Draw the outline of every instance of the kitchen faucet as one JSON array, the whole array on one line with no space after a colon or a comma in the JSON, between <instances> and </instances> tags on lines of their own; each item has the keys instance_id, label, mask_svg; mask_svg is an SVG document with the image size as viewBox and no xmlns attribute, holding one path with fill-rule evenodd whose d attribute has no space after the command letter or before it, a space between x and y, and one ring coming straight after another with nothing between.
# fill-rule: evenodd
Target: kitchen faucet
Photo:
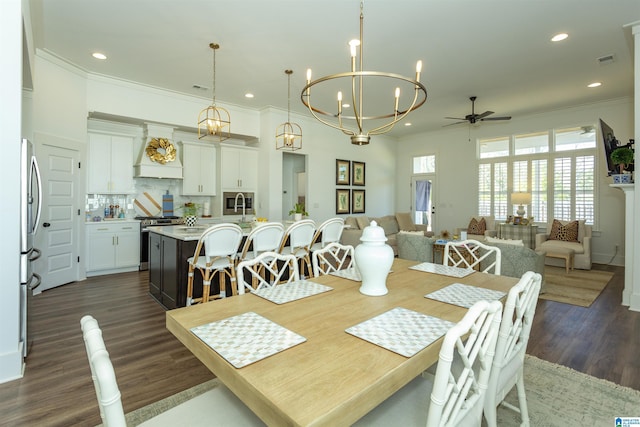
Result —
<instances>
[{"instance_id":1,"label":"kitchen faucet","mask_svg":"<svg viewBox=\"0 0 640 427\"><path fill-rule=\"evenodd\" d=\"M242 203L241 208L242 206L242 213L241 222L245 222L246 221L245 214L245 198L243 193L240 192L236 194L234 202L234 212L238 213L237 212L238 204L238 199L240 195L242 198Z\"/></svg>"}]
</instances>

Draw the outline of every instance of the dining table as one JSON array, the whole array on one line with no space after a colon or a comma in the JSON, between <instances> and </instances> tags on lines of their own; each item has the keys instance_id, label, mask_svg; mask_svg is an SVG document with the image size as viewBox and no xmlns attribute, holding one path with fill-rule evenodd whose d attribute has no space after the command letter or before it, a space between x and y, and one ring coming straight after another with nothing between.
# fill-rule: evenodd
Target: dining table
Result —
<instances>
[{"instance_id":1,"label":"dining table","mask_svg":"<svg viewBox=\"0 0 640 427\"><path fill-rule=\"evenodd\" d=\"M361 284L357 276L331 274L307 279L318 293L286 302L274 302L256 293L247 293L198 305L171 310L166 312L166 327L184 345L226 386L269 426L332 426L351 425L437 361L444 334L449 326L461 320L468 307L426 296L446 293L450 286L458 286L456 292L469 290L487 293L494 299L501 299L519 279L472 271L449 275L439 271L440 265L396 258L386 281L388 293L382 296L368 296L358 292ZM434 323L432 341L425 348L410 349L416 338L429 334L432 327L422 324L423 319ZM231 354L212 349L212 342L223 345L234 339L247 341ZM269 325L288 332L285 348L277 347L281 344ZM393 334L399 334L399 347L385 347L374 343L377 338L394 342ZM269 336L259 349L250 347L262 336ZM243 332L232 331L239 321L245 322ZM388 317L399 312L410 317L394 318ZM264 347L276 346L264 354ZM463 271L449 266L450 271ZM421 330L410 332L420 325Z\"/></svg>"}]
</instances>

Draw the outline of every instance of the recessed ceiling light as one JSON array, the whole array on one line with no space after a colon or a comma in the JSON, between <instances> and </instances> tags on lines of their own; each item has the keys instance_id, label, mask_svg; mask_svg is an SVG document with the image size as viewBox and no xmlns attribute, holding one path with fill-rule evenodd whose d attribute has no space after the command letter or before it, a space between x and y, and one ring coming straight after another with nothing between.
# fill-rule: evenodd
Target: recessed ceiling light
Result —
<instances>
[{"instance_id":1,"label":"recessed ceiling light","mask_svg":"<svg viewBox=\"0 0 640 427\"><path fill-rule=\"evenodd\" d=\"M342 106L344 108L349 108L350 106L351 105L347 103L343 103Z\"/></svg>"},{"instance_id":2,"label":"recessed ceiling light","mask_svg":"<svg viewBox=\"0 0 640 427\"><path fill-rule=\"evenodd\" d=\"M593 88L601 86L603 84L600 82L594 82L590 84L588 84L589 89L590 88Z\"/></svg>"},{"instance_id":3,"label":"recessed ceiling light","mask_svg":"<svg viewBox=\"0 0 640 427\"><path fill-rule=\"evenodd\" d=\"M96 52L92 54L93 57L97 59L103 60L107 59L107 56L102 53L98 52Z\"/></svg>"},{"instance_id":4,"label":"recessed ceiling light","mask_svg":"<svg viewBox=\"0 0 640 427\"><path fill-rule=\"evenodd\" d=\"M246 93L245 96L247 98L254 98L254 94L250 93Z\"/></svg>"},{"instance_id":5,"label":"recessed ceiling light","mask_svg":"<svg viewBox=\"0 0 640 427\"><path fill-rule=\"evenodd\" d=\"M564 40L568 38L568 34L564 33L560 33L555 35L551 38L551 41L556 42L558 42Z\"/></svg>"},{"instance_id":6,"label":"recessed ceiling light","mask_svg":"<svg viewBox=\"0 0 640 427\"><path fill-rule=\"evenodd\" d=\"M407 126L407 127L412 125L412 123L411 122L407 122L403 125L406 126Z\"/></svg>"}]
</instances>

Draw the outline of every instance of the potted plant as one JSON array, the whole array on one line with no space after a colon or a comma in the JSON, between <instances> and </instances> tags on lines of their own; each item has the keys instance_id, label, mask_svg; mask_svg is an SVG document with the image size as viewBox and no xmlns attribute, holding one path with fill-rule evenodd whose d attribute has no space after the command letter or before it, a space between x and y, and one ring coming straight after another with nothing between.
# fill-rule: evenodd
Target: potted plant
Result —
<instances>
[{"instance_id":1,"label":"potted plant","mask_svg":"<svg viewBox=\"0 0 640 427\"><path fill-rule=\"evenodd\" d=\"M614 183L631 183L631 176L629 173L625 174L625 170L630 172L631 166L634 162L634 152L631 148L627 147L619 147L612 151L610 157L613 163L619 166L620 170L620 174L616 175L613 175Z\"/></svg>"},{"instance_id":2,"label":"potted plant","mask_svg":"<svg viewBox=\"0 0 640 427\"><path fill-rule=\"evenodd\" d=\"M308 212L306 212L305 207L303 203L296 203L293 209L289 211L289 215L294 215L294 220L297 221L301 220L303 215L304 216L308 216Z\"/></svg>"},{"instance_id":3,"label":"potted plant","mask_svg":"<svg viewBox=\"0 0 640 427\"><path fill-rule=\"evenodd\" d=\"M188 227L195 227L197 220L197 212L199 207L196 203L190 202L185 202L184 205L179 207L183 212L183 217L185 221L185 225Z\"/></svg>"}]
</instances>

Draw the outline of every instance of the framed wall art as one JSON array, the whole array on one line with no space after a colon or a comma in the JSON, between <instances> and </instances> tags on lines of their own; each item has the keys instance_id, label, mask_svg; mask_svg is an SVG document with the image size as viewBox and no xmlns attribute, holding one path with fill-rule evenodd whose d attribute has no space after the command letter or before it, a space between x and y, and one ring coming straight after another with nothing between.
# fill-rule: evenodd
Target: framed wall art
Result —
<instances>
[{"instance_id":1,"label":"framed wall art","mask_svg":"<svg viewBox=\"0 0 640 427\"><path fill-rule=\"evenodd\" d=\"M336 185L350 185L350 161L346 160L336 159Z\"/></svg>"},{"instance_id":2,"label":"framed wall art","mask_svg":"<svg viewBox=\"0 0 640 427\"><path fill-rule=\"evenodd\" d=\"M360 213L365 213L365 190L352 190L351 194L352 198L352 206L351 211L353 214Z\"/></svg>"},{"instance_id":3,"label":"framed wall art","mask_svg":"<svg viewBox=\"0 0 640 427\"><path fill-rule=\"evenodd\" d=\"M336 214L350 214L350 189L336 189Z\"/></svg>"},{"instance_id":4,"label":"framed wall art","mask_svg":"<svg viewBox=\"0 0 640 427\"><path fill-rule=\"evenodd\" d=\"M354 161L351 162L352 174L352 185L357 186L365 186L365 162L358 162Z\"/></svg>"}]
</instances>

